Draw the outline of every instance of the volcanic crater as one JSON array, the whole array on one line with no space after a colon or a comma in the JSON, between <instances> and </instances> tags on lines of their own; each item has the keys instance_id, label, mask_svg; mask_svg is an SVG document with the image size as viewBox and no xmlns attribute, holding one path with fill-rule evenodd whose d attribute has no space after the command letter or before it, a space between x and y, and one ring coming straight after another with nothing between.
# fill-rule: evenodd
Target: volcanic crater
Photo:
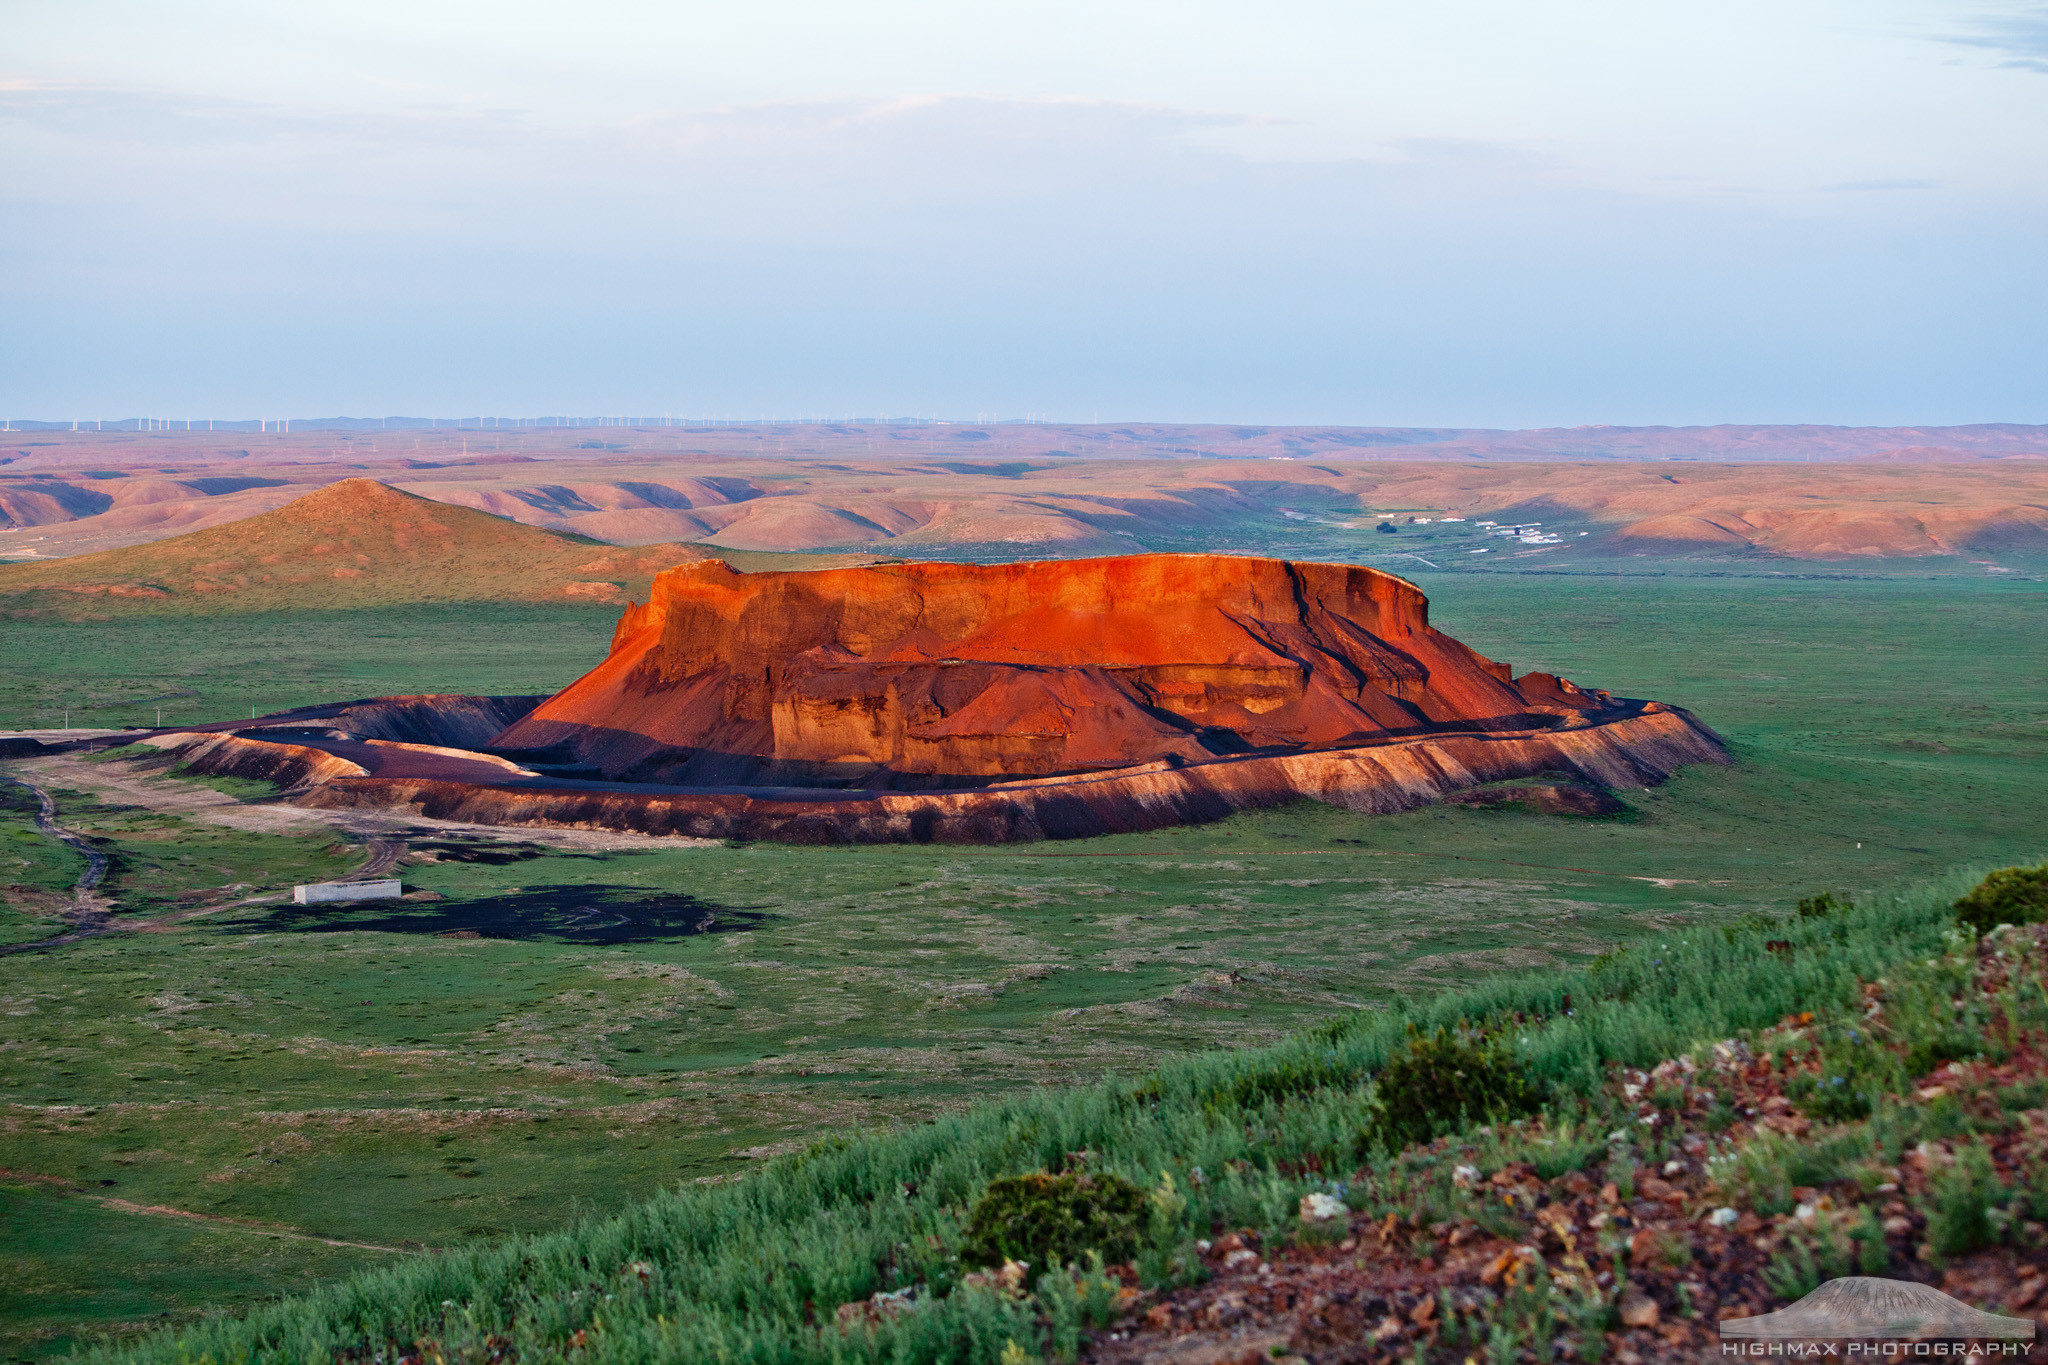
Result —
<instances>
[{"instance_id":1,"label":"volcanic crater","mask_svg":"<svg viewBox=\"0 0 2048 1365\"><path fill-rule=\"evenodd\" d=\"M1429 625L1427 599L1413 583L1367 567L1208 555L1143 555L985 566L919 562L821 571L742 573L715 559L658 574L647 603L627 605L603 663L549 699L392 698L154 737L198 769L287 779L304 805L401 807L435 818L808 842L889 841L991 842L1160 828L1305 797L1364 811L1402 810L1489 782L1560 773L1602 788L1649 786L1685 763L1728 761L1720 741L1681 708L1620 698L1538 671L1519 676ZM481 715L507 721L486 743L477 739ZM451 734L435 739L430 717L446 711Z\"/></svg>"}]
</instances>

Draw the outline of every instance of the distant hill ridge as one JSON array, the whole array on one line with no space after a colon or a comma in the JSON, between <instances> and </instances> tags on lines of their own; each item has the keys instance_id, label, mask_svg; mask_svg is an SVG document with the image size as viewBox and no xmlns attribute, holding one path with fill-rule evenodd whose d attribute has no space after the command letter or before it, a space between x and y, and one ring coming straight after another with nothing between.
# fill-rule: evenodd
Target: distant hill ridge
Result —
<instances>
[{"instance_id":1,"label":"distant hill ridge","mask_svg":"<svg viewBox=\"0 0 2048 1365\"><path fill-rule=\"evenodd\" d=\"M672 543L624 550L572 533L526 526L491 514L423 498L366 478L350 478L326 486L277 509L236 522L152 543L44 563L0 564L0 612L63 615L95 614L116 608L198 611L366 607L404 603L500 600L617 602L661 569L709 556L702 548Z\"/></svg>"},{"instance_id":2,"label":"distant hill ridge","mask_svg":"<svg viewBox=\"0 0 2048 1365\"><path fill-rule=\"evenodd\" d=\"M804 554L792 567L826 567L810 555L1064 559L1168 550L1275 552L1315 558L1448 553L1472 567L1623 558L1939 559L2036 560L2048 551L2048 458L2025 455L2015 432L1997 432L2004 453L1949 459L1957 431L1889 429L1880 445L1867 430L1813 442L1822 463L1666 457L1520 460L1442 446L1339 451L1279 446L1270 458L1159 457L1142 430L1085 453L1045 446L1054 427L955 431L952 447L928 446L929 427L875 436L817 427L779 442L725 429L717 442L632 430L598 454L503 432L504 442L528 441L529 454L465 451L462 440L289 436L251 452L201 450L182 437L73 434L19 443L20 467L0 468L0 557L52 561L210 529L279 509L331 479L381 478L434 501L616 545L693 545L737 563L755 554ZM1543 523L1544 539L1508 544L1488 524ZM1394 542L1369 533L1385 518L1423 529ZM732 444L743 434L759 450L715 452L680 446ZM953 458L968 437L980 437L976 459Z\"/></svg>"}]
</instances>

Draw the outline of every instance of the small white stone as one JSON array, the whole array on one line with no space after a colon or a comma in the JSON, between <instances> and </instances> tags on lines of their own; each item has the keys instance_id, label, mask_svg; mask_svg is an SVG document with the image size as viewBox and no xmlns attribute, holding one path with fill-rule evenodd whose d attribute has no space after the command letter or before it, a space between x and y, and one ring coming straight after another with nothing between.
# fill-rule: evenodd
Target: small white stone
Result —
<instances>
[{"instance_id":1,"label":"small white stone","mask_svg":"<svg viewBox=\"0 0 2048 1365\"><path fill-rule=\"evenodd\" d=\"M1316 1222L1333 1220L1345 1216L1347 1208L1341 1201L1326 1193L1313 1192L1303 1196L1299 1202L1299 1217L1306 1222Z\"/></svg>"},{"instance_id":2,"label":"small white stone","mask_svg":"<svg viewBox=\"0 0 2048 1365\"><path fill-rule=\"evenodd\" d=\"M1712 1226L1719 1228L1724 1228L1733 1225L1739 1218L1738 1212L1734 1208L1725 1206L1716 1209L1709 1214L1706 1221Z\"/></svg>"}]
</instances>

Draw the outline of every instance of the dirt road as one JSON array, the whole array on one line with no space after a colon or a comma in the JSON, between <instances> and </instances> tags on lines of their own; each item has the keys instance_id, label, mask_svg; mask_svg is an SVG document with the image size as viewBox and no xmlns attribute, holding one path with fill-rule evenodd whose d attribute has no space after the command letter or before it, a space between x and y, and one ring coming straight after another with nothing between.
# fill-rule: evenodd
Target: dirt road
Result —
<instances>
[{"instance_id":1,"label":"dirt road","mask_svg":"<svg viewBox=\"0 0 2048 1365\"><path fill-rule=\"evenodd\" d=\"M0 775L0 782L19 786L34 794L39 804L35 825L45 834L77 850L86 860L86 867L74 883L70 908L59 913L73 928L65 934L32 943L0 946L0 953L8 953L69 942L108 932L111 926L111 903L97 890L108 869L109 858L84 836L61 825L57 819L57 807L53 795L41 785L21 778Z\"/></svg>"}]
</instances>

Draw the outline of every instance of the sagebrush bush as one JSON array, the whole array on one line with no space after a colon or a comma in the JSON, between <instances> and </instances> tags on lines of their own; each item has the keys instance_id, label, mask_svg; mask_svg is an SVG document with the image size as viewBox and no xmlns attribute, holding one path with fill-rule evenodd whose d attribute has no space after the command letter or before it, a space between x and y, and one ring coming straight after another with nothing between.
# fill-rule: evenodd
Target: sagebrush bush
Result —
<instances>
[{"instance_id":1,"label":"sagebrush bush","mask_svg":"<svg viewBox=\"0 0 2048 1365\"><path fill-rule=\"evenodd\" d=\"M1978 1142L1959 1147L1952 1162L1932 1176L1921 1208L1926 1218L1928 1244L1938 1258L1946 1258L1972 1252L1998 1239L2010 1191L1999 1181L1989 1152Z\"/></svg>"},{"instance_id":2,"label":"sagebrush bush","mask_svg":"<svg viewBox=\"0 0 2048 1365\"><path fill-rule=\"evenodd\" d=\"M1801 899L1797 904L1797 915L1803 919L1824 918L1833 913L1848 913L1854 910L1853 900L1846 895L1838 898L1831 893L1824 892L1817 895Z\"/></svg>"},{"instance_id":3,"label":"sagebrush bush","mask_svg":"<svg viewBox=\"0 0 2048 1365\"><path fill-rule=\"evenodd\" d=\"M1867 1118L1873 1110L1871 1095L1855 1086L1853 1077L1835 1071L1816 1076L1804 1075L1793 1078L1786 1086L1786 1094L1799 1109L1808 1116L1827 1122L1844 1122Z\"/></svg>"},{"instance_id":4,"label":"sagebrush bush","mask_svg":"<svg viewBox=\"0 0 2048 1365\"><path fill-rule=\"evenodd\" d=\"M1870 1265L1885 1266L1883 1232L1868 1208L1856 1215L1821 1213L1805 1226L1791 1228L1761 1274L1766 1285L1783 1300L1798 1300L1826 1281L1856 1273L1875 1274Z\"/></svg>"},{"instance_id":5,"label":"sagebrush bush","mask_svg":"<svg viewBox=\"0 0 2048 1365\"><path fill-rule=\"evenodd\" d=\"M1502 1048L1498 1040L1440 1028L1430 1035L1411 1030L1407 1043L1377 1073L1378 1114L1373 1135L1382 1145L1393 1147L1422 1142L1477 1122L1526 1116L1540 1109L1545 1093Z\"/></svg>"},{"instance_id":6,"label":"sagebrush bush","mask_svg":"<svg viewBox=\"0 0 2048 1365\"><path fill-rule=\"evenodd\" d=\"M1140 1231L1150 1206L1144 1190L1114 1174L1073 1172L1056 1175L1040 1173L995 1178L971 1211L959 1257L966 1266L994 1266L1013 1259L1041 1269L1056 1259L1069 1265L1092 1251L1110 1265L1129 1261L1137 1252Z\"/></svg>"},{"instance_id":7,"label":"sagebrush bush","mask_svg":"<svg viewBox=\"0 0 2048 1365\"><path fill-rule=\"evenodd\" d=\"M2048 921L2048 863L2029 868L2010 867L1993 871L1975 888L1954 903L1957 921L1982 936L2001 924L2024 925Z\"/></svg>"}]
</instances>

